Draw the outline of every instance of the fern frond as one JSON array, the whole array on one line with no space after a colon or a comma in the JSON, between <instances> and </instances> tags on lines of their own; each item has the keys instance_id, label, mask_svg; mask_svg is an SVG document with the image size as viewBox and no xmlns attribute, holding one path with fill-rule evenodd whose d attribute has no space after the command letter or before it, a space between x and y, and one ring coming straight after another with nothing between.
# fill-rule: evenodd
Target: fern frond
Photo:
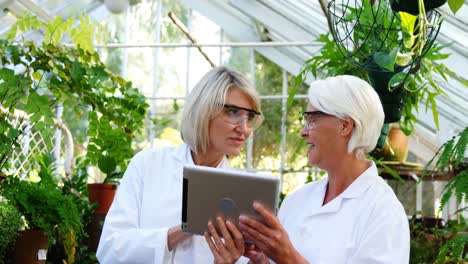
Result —
<instances>
[{"instance_id":1,"label":"fern frond","mask_svg":"<svg viewBox=\"0 0 468 264\"><path fill-rule=\"evenodd\" d=\"M468 234L464 233L458 233L456 236L447 241L442 247L439 253L436 263L440 264L450 262L460 262L468 260L462 256L463 251L465 246L468 242Z\"/></svg>"},{"instance_id":2,"label":"fern frond","mask_svg":"<svg viewBox=\"0 0 468 264\"><path fill-rule=\"evenodd\" d=\"M454 137L444 144L445 145L440 156L435 165L435 168L438 169L442 169L446 168L451 165L451 162L453 158L453 154L455 150L454 148L455 144L455 137Z\"/></svg>"},{"instance_id":3,"label":"fern frond","mask_svg":"<svg viewBox=\"0 0 468 264\"><path fill-rule=\"evenodd\" d=\"M457 167L460 165L465 157L466 149L467 151L468 139L468 127L464 129L464 130L460 135L459 139L456 145L455 146L455 151L454 156L455 162L454 166Z\"/></svg>"}]
</instances>

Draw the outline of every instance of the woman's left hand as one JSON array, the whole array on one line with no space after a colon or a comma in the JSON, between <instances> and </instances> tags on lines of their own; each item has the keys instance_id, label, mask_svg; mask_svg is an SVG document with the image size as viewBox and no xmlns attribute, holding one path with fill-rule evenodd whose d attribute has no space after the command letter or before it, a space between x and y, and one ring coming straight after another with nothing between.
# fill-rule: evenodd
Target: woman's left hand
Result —
<instances>
[{"instance_id":1,"label":"woman's left hand","mask_svg":"<svg viewBox=\"0 0 468 264\"><path fill-rule=\"evenodd\" d=\"M255 202L253 206L257 213L261 215L265 221L265 224L253 218L242 215L239 219L239 226L246 240L250 240L266 255L277 263L308 263L295 249L290 241L286 231L281 224L276 216L267 210L259 203Z\"/></svg>"},{"instance_id":2,"label":"woman's left hand","mask_svg":"<svg viewBox=\"0 0 468 264\"><path fill-rule=\"evenodd\" d=\"M221 233L224 242L223 242L216 229L213 223L209 220L207 227L207 232L205 232L205 238L213 254L214 258L214 263L235 263L244 253L244 241L243 237L241 233L235 225L231 222L229 220L225 222L221 217L216 217L216 224L218 229Z\"/></svg>"}]
</instances>

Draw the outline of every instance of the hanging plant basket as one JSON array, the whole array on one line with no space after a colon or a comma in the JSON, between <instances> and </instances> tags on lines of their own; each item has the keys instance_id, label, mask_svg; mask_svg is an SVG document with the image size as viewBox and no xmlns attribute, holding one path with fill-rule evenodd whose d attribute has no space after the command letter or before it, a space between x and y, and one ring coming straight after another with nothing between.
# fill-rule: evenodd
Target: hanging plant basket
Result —
<instances>
[{"instance_id":1,"label":"hanging plant basket","mask_svg":"<svg viewBox=\"0 0 468 264\"><path fill-rule=\"evenodd\" d=\"M388 85L390 80L394 75L403 70L402 68L396 68L394 72L374 70L369 70L368 73L369 80L371 84L376 91L379 96L382 103L385 116L384 123L389 123L398 122L401 118L404 106L406 99L407 91L402 87L397 87L392 90L389 90Z\"/></svg>"},{"instance_id":2,"label":"hanging plant basket","mask_svg":"<svg viewBox=\"0 0 468 264\"><path fill-rule=\"evenodd\" d=\"M418 0L390 0L390 2L392 10L396 11L397 12L401 11L412 14L413 15L418 15L419 11ZM424 4L426 12L428 12L443 5L448 1L446 0L424 0Z\"/></svg>"}]
</instances>

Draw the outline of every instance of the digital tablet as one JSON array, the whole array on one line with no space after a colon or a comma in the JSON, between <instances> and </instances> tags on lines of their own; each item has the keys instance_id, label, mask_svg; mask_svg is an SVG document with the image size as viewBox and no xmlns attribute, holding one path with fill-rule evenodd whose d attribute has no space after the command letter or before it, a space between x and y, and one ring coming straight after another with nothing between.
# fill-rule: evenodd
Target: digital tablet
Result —
<instances>
[{"instance_id":1,"label":"digital tablet","mask_svg":"<svg viewBox=\"0 0 468 264\"><path fill-rule=\"evenodd\" d=\"M276 215L279 196L279 178L271 175L264 175L237 170L230 170L192 165L184 166L183 173L182 221L181 227L183 231L194 234L203 235L210 219L213 223L217 216L222 216L224 220L229 220L237 225L239 215L243 214L254 217L259 220L263 220L255 211L252 205L255 200L262 203L265 207Z\"/></svg>"}]
</instances>

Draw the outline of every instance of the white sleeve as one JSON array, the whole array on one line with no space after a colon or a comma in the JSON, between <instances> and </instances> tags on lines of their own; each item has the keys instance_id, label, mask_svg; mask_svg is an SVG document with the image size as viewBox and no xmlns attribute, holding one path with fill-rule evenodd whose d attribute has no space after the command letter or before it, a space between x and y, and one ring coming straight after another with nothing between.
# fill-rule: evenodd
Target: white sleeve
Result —
<instances>
[{"instance_id":1,"label":"white sleeve","mask_svg":"<svg viewBox=\"0 0 468 264\"><path fill-rule=\"evenodd\" d=\"M106 217L96 256L101 264L135 263L166 263L171 259L174 251L169 252L167 246L167 231L171 227L146 229L139 228L140 218L141 198L143 186L143 180L133 159L132 159L122 180L115 197L112 205Z\"/></svg>"},{"instance_id":2,"label":"white sleeve","mask_svg":"<svg viewBox=\"0 0 468 264\"><path fill-rule=\"evenodd\" d=\"M382 264L405 263L409 263L410 241L409 226L407 218L403 208L400 204L393 204L389 203L385 207L374 210L378 213L372 215L371 219L365 223L366 227L360 238L359 244L349 260L347 262L348 264L355 263L371 263Z\"/></svg>"}]
</instances>

